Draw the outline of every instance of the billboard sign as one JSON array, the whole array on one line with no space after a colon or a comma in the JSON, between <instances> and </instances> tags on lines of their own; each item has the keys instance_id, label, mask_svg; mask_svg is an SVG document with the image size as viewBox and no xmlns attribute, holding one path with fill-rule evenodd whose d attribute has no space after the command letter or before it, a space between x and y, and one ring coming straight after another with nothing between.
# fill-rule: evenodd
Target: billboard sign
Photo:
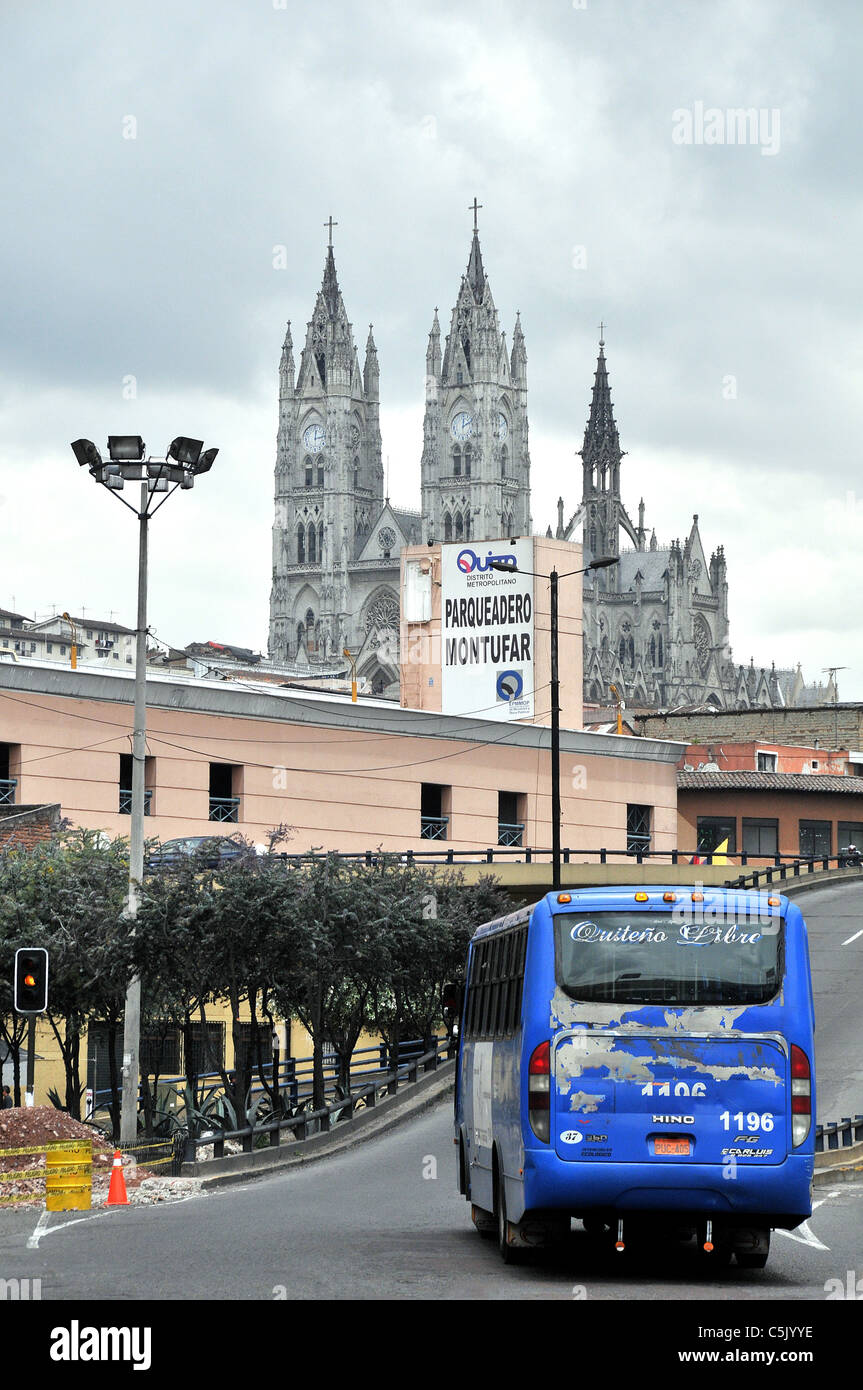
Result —
<instances>
[{"instance_id":1,"label":"billboard sign","mask_svg":"<svg viewBox=\"0 0 863 1390\"><path fill-rule=\"evenodd\" d=\"M442 712L503 720L532 718L534 705L533 541L529 539L505 540L442 545ZM509 573L493 569L493 561L513 566Z\"/></svg>"}]
</instances>

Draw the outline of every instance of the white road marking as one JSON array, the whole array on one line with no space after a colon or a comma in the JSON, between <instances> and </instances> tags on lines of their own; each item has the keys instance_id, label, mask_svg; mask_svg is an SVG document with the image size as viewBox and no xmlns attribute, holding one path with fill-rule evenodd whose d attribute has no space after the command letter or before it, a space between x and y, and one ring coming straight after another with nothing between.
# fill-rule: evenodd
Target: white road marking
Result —
<instances>
[{"instance_id":1,"label":"white road marking","mask_svg":"<svg viewBox=\"0 0 863 1390\"><path fill-rule=\"evenodd\" d=\"M794 1232L782 1229L776 1229L775 1234L784 1236L803 1244L819 1250L829 1251L829 1247L818 1240L810 1230L808 1222L804 1221Z\"/></svg>"},{"instance_id":2,"label":"white road marking","mask_svg":"<svg viewBox=\"0 0 863 1390\"><path fill-rule=\"evenodd\" d=\"M41 1219L27 1243L27 1248L38 1249L39 1241L46 1236L67 1228L76 1224L80 1224L85 1221L91 1220L105 1214L104 1212L96 1212L88 1217L79 1218L59 1224L60 1225L40 1230Z\"/></svg>"},{"instance_id":3,"label":"white road marking","mask_svg":"<svg viewBox=\"0 0 863 1390\"><path fill-rule=\"evenodd\" d=\"M815 1249L829 1251L829 1247L824 1244L814 1235L809 1226L808 1221L804 1221L795 1231L776 1229L775 1234L784 1236ZM813 1215L819 1206L838 1195L839 1189L828 1192L822 1199L813 1203L812 1210Z\"/></svg>"},{"instance_id":4,"label":"white road marking","mask_svg":"<svg viewBox=\"0 0 863 1390\"><path fill-rule=\"evenodd\" d=\"M862 929L840 944L844 945L851 944L859 938L863 936L863 929Z\"/></svg>"}]
</instances>

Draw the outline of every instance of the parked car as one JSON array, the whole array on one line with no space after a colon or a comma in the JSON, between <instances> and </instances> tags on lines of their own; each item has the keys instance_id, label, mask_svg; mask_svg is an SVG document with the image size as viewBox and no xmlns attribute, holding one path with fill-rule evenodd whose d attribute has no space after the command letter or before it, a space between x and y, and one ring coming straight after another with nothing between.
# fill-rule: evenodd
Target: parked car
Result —
<instances>
[{"instance_id":1,"label":"parked car","mask_svg":"<svg viewBox=\"0 0 863 1390\"><path fill-rule=\"evenodd\" d=\"M228 836L196 836L169 840L153 848L146 857L145 868L152 872L171 868L189 858L194 858L201 868L216 868L249 855L249 847L240 839Z\"/></svg>"}]
</instances>

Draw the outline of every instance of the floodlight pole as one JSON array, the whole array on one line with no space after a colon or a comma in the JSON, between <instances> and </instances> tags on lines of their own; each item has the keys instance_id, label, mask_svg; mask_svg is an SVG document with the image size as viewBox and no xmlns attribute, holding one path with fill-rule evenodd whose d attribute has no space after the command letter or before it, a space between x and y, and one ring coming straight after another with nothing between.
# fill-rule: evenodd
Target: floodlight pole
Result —
<instances>
[{"instance_id":1,"label":"floodlight pole","mask_svg":"<svg viewBox=\"0 0 863 1390\"><path fill-rule=\"evenodd\" d=\"M203 442L182 436L173 441L165 459L145 460L145 444L139 436L109 436L108 444L112 462L106 466L93 441L78 439L71 446L79 465L88 467L95 480L115 493L119 501L137 516L139 524L139 550L132 762L131 819L127 916L133 937L141 896L144 867L144 826L145 804L148 534L148 520L178 487L193 488L195 476L210 470L219 449L212 448L203 453ZM137 1136L141 1002L141 980L136 974L129 983L125 999L120 1134L121 1143L133 1143ZM140 505L138 510L118 494L125 480L141 482ZM150 500L157 490L166 494L151 511Z\"/></svg>"},{"instance_id":2,"label":"floodlight pole","mask_svg":"<svg viewBox=\"0 0 863 1390\"><path fill-rule=\"evenodd\" d=\"M139 905L143 875L144 843L146 730L146 668L149 490L147 480L141 482L139 521L139 546L134 707L130 852L127 914L133 933ZM141 1003L141 980L136 973L129 983L125 1000L120 1140L124 1143L133 1143L137 1137Z\"/></svg>"}]
</instances>

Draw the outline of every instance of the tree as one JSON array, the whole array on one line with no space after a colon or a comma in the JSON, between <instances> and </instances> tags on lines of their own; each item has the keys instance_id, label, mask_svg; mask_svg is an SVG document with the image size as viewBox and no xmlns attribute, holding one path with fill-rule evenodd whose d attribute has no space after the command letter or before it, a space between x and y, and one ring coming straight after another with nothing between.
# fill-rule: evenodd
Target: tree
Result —
<instances>
[{"instance_id":1,"label":"tree","mask_svg":"<svg viewBox=\"0 0 863 1390\"><path fill-rule=\"evenodd\" d=\"M131 935L125 913L128 878L128 844L122 837L110 842L100 831L66 830L59 837L28 850L16 850L0 857L0 936L8 950L21 945L45 946L49 953L49 992L47 1016L61 1052L65 1074L65 1109L79 1119L82 1090L79 1065L80 1041L86 1025L102 1023L108 1028L110 1080L115 1127L119 1122L119 1064L111 1044L122 1012L132 964Z\"/></svg>"}]
</instances>

